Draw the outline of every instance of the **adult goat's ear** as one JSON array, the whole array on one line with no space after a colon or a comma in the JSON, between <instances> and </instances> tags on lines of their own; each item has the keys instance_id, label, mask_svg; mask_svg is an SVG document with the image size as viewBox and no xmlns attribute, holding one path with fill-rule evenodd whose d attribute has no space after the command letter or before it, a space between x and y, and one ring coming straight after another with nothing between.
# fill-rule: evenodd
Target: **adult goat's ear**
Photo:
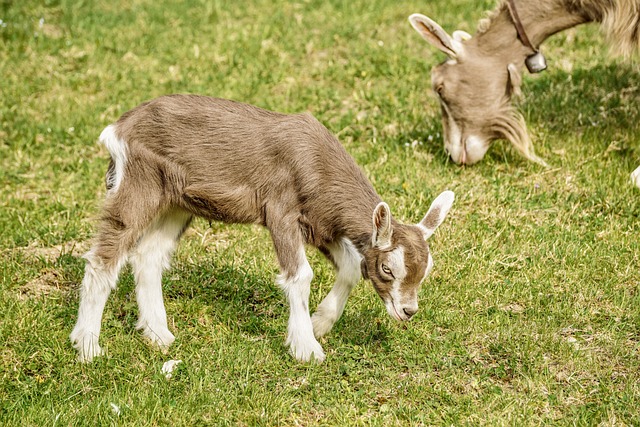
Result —
<instances>
[{"instance_id":1,"label":"adult goat's ear","mask_svg":"<svg viewBox=\"0 0 640 427\"><path fill-rule=\"evenodd\" d=\"M508 94L519 98L522 94L521 90L522 78L521 74L515 64L511 63L507 65L508 77L508 86L507 88Z\"/></svg>"},{"instance_id":2,"label":"adult goat's ear","mask_svg":"<svg viewBox=\"0 0 640 427\"><path fill-rule=\"evenodd\" d=\"M373 223L372 246L381 249L383 249L391 246L392 227L391 224L391 215L389 207L386 203L380 202L373 211Z\"/></svg>"},{"instance_id":3,"label":"adult goat's ear","mask_svg":"<svg viewBox=\"0 0 640 427\"><path fill-rule=\"evenodd\" d=\"M472 37L470 34L462 30L457 30L452 33L452 38L457 41L460 42L466 41L471 39Z\"/></svg>"},{"instance_id":4,"label":"adult goat's ear","mask_svg":"<svg viewBox=\"0 0 640 427\"><path fill-rule=\"evenodd\" d=\"M455 197L453 191L444 191L433 201L427 213L417 226L422 230L425 240L431 236L446 217L454 201Z\"/></svg>"},{"instance_id":5,"label":"adult goat's ear","mask_svg":"<svg viewBox=\"0 0 640 427\"><path fill-rule=\"evenodd\" d=\"M431 19L421 14L416 14L410 15L409 20L414 29L426 40L431 44L446 54L451 58L456 59L462 55L464 50L462 42L466 36L470 37L467 33L461 32L456 32L456 37L452 38L441 26Z\"/></svg>"}]
</instances>

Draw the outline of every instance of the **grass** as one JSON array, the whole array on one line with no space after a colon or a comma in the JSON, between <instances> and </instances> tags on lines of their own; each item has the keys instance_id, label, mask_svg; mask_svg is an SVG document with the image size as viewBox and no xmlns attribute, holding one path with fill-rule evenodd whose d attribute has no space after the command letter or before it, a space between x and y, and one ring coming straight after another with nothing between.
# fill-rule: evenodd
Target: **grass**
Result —
<instances>
[{"instance_id":1,"label":"grass","mask_svg":"<svg viewBox=\"0 0 640 427\"><path fill-rule=\"evenodd\" d=\"M483 163L466 169L450 164L443 152L438 106L429 89L429 68L443 59L411 30L406 17L415 11L430 14L446 28L473 31L478 20L494 1L401 2L382 0L272 2L257 0L243 4L223 1L176 2L137 0L129 2L0 1L0 320L0 425L539 425L640 425L640 296L639 193L629 182L629 173L640 163L639 65L610 57L596 26L586 26L556 35L544 46L551 68L539 76L525 76L523 109L539 154L553 166L548 170L522 160L506 143L496 143ZM226 97L283 112L311 111L343 142L399 219L417 222L435 195L447 188L457 192L456 205L431 242L436 265L421 294L421 310L408 325L392 321L368 283L360 283L335 329L322 342L328 360L319 366L295 363L284 348L287 308L273 280L278 270L267 232L261 228L196 222L178 250L172 270L165 275L164 289L170 327L178 339L166 355L147 346L134 329L136 314L131 273L125 272L105 311L101 341L107 355L89 366L77 364L68 337L74 323L84 263L78 256L87 247L104 190L108 154L95 143L100 131L125 111L150 98L175 91ZM334 273L320 255L308 251L315 274L312 307L329 291ZM169 381L159 371L168 359L184 360Z\"/></svg>"}]
</instances>

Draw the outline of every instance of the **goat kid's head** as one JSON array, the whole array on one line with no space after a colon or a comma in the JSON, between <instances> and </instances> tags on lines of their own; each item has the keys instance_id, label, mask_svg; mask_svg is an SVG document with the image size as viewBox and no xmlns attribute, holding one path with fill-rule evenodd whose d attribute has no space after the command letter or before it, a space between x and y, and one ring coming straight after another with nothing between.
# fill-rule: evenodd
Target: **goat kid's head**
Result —
<instances>
[{"instance_id":1,"label":"goat kid's head","mask_svg":"<svg viewBox=\"0 0 640 427\"><path fill-rule=\"evenodd\" d=\"M516 65L512 60L510 53L505 51L498 51L494 53L483 52L469 34L463 31L455 31L451 36L434 21L422 14L414 14L409 17L410 24L429 43L448 55L449 59L433 68L431 76L432 86L438 97L441 107L445 150L456 164L474 164L482 159L495 139L507 139L526 157L537 162L542 162L533 153L523 117L511 105L511 97L520 94L522 64Z\"/></svg>"},{"instance_id":2,"label":"goat kid's head","mask_svg":"<svg viewBox=\"0 0 640 427\"><path fill-rule=\"evenodd\" d=\"M433 266L433 261L426 241L444 220L454 201L454 193L446 190L434 200L429 210L419 224L407 225L392 222L388 205L383 202L377 205L373 213L373 230L371 247L365 251L362 268L364 276L370 279L377 293L381 297L390 316L400 321L409 320L418 310L418 290Z\"/></svg>"}]
</instances>

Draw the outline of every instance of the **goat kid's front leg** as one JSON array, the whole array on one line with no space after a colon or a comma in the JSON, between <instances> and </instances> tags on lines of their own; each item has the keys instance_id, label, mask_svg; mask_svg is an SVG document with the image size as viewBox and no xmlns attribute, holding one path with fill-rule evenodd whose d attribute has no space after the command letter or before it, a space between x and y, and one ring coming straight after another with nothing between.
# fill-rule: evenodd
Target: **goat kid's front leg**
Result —
<instances>
[{"instance_id":1,"label":"goat kid's front leg","mask_svg":"<svg viewBox=\"0 0 640 427\"><path fill-rule=\"evenodd\" d=\"M312 317L313 330L316 338L320 338L330 331L335 323L341 316L343 312L349 296L352 290L361 278L361 257L354 246L349 240L344 239L340 241L327 246L337 270L335 283L332 289L323 300Z\"/></svg>"},{"instance_id":2,"label":"goat kid's front leg","mask_svg":"<svg viewBox=\"0 0 640 427\"><path fill-rule=\"evenodd\" d=\"M301 236L297 236L294 241L286 238L282 238L271 229L272 237L281 268L281 273L276 277L276 282L286 295L290 306L290 315L288 325L288 333L286 343L290 348L290 353L298 360L304 362L315 360L318 364L326 358L321 346L314 336L309 310L310 283L313 277L313 272L306 257Z\"/></svg>"}]
</instances>

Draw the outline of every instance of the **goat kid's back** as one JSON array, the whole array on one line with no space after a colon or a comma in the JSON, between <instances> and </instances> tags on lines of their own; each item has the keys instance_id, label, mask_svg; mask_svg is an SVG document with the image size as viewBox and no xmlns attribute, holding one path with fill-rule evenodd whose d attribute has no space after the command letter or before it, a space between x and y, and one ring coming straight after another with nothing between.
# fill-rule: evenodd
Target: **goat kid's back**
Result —
<instances>
[{"instance_id":1,"label":"goat kid's back","mask_svg":"<svg viewBox=\"0 0 640 427\"><path fill-rule=\"evenodd\" d=\"M258 223L266 226L265 219L270 209L294 209L294 205L301 205L299 211L320 212L329 206L349 211L349 206L356 205L372 210L380 199L359 169L338 141L310 114L286 115L231 101L198 96L177 95L159 98L144 104L123 115L115 126L116 135L126 141L130 154L127 172L133 181L144 181L155 184L164 199L158 202L179 205L195 214L209 219L238 223Z\"/></svg>"},{"instance_id":2,"label":"goat kid's back","mask_svg":"<svg viewBox=\"0 0 640 427\"><path fill-rule=\"evenodd\" d=\"M194 216L231 223L258 223L270 229L281 270L277 280L287 296L291 308L288 339L292 354L299 360L324 359L324 354L316 338L329 331L342 312L348 296L363 270L384 302L390 315L399 320L408 320L417 310L417 289L430 270L432 259L425 241L444 219L453 201L453 193L446 192L438 198L420 224L410 226L397 223L359 168L336 139L318 121L308 114L286 115L231 101L191 95L173 95L152 100L124 114L117 123L106 128L100 138L112 155L107 177L107 196L95 242L88 254L77 323L70 337L84 360L90 360L101 352L98 342L102 312L110 290L114 288L121 266L128 260L132 264L140 313L137 326L153 342L165 348L175 340L168 328L161 290L162 270L166 268L178 240ZM332 260L338 270L336 284L311 319L308 309L309 285L313 275L304 252L304 243L316 246Z\"/></svg>"}]
</instances>

